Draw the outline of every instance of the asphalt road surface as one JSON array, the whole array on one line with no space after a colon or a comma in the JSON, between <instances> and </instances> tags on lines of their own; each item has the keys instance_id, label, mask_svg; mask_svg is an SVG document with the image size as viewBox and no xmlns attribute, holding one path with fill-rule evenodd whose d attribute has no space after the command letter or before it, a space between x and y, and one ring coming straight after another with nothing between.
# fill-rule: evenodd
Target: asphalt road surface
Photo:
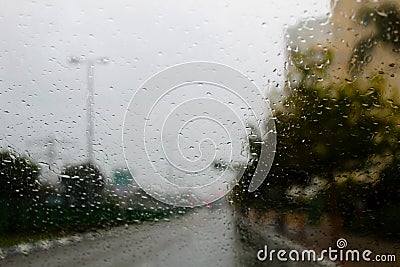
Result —
<instances>
[{"instance_id":1,"label":"asphalt road surface","mask_svg":"<svg viewBox=\"0 0 400 267\"><path fill-rule=\"evenodd\" d=\"M255 238L238 229L237 219L229 208L223 207L216 209L205 208L196 210L179 218L153 223L148 222L126 227L118 227L104 232L99 236L89 239L87 238L75 243L46 250L32 252L25 255L12 255L0 261L0 266L91 266L95 267L102 266L214 266L313 266L309 263L302 265L298 263L266 262L261 263L257 259L257 251L263 247L263 242L270 242L266 240L254 242ZM276 243L276 239L269 243Z\"/></svg>"}]
</instances>

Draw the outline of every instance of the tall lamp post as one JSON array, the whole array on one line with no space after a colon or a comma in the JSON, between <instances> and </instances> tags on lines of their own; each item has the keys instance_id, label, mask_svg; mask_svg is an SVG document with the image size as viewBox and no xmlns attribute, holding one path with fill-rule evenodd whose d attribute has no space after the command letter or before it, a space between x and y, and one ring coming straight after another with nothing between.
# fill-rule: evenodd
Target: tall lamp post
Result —
<instances>
[{"instance_id":1,"label":"tall lamp post","mask_svg":"<svg viewBox=\"0 0 400 267\"><path fill-rule=\"evenodd\" d=\"M88 159L89 163L94 163L93 143L94 139L94 114L93 110L94 104L94 66L100 64L104 65L109 63L109 59L105 57L101 57L94 59L86 59L82 57L68 57L68 62L75 65L80 64L86 64L87 68L86 74L87 76L87 88L88 92L87 101L87 130L86 134L87 140L87 147Z\"/></svg>"}]
</instances>

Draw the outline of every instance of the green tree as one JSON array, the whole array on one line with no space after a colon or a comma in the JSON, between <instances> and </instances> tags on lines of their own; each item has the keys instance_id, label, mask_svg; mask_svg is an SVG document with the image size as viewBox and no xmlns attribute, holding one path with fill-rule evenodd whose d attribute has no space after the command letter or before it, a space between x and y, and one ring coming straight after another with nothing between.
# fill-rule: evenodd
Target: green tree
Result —
<instances>
[{"instance_id":1,"label":"green tree","mask_svg":"<svg viewBox=\"0 0 400 267\"><path fill-rule=\"evenodd\" d=\"M3 200L12 201L20 199L29 200L33 200L34 197L39 188L39 180L40 170L38 165L29 159L8 151L2 151L0 154L0 198Z\"/></svg>"},{"instance_id":2,"label":"green tree","mask_svg":"<svg viewBox=\"0 0 400 267\"><path fill-rule=\"evenodd\" d=\"M329 65L334 55L327 49L312 48L305 52L292 54L291 59L298 72L297 81L288 88L289 93L284 102L284 109L276 111L277 147L274 164L264 184L254 193L248 193L245 186L235 191L238 205L264 209L273 208L291 208L291 203L287 197L288 190L294 185L304 187L310 185L311 178L316 177L327 180L328 184L324 201L330 204L324 205L336 219L338 212L338 205L350 205L350 203L338 203L338 194L337 177L341 175L354 176L362 176L366 182L382 184L382 182L396 184L386 188L394 195L398 194L397 183L392 180L400 176L398 164L400 158L398 154L400 135L398 111L400 106L399 100L389 99L385 93L387 87L385 79L381 75L376 75L368 81L367 85L345 80L341 85L329 83ZM390 195L384 192L384 186L379 186L381 191L380 198L386 198ZM378 179L369 174L372 168L379 172ZM389 169L393 172L390 176L386 174ZM381 201L376 194L374 200ZM246 182L246 177L241 178ZM397 175L392 174L397 171Z\"/></svg>"},{"instance_id":3,"label":"green tree","mask_svg":"<svg viewBox=\"0 0 400 267\"><path fill-rule=\"evenodd\" d=\"M38 192L40 187L39 180L40 170L38 165L29 159L21 156L13 152L7 151L2 151L0 154L0 235L11 232L17 232L24 231L30 227L32 220L32 216L33 207L37 204L38 196Z\"/></svg>"},{"instance_id":4,"label":"green tree","mask_svg":"<svg viewBox=\"0 0 400 267\"><path fill-rule=\"evenodd\" d=\"M64 169L60 177L62 186L63 193L66 200L70 205L76 205L80 206L83 205L92 204L101 200L103 195L103 191L105 186L105 177L102 173L98 167L91 163L85 163L76 165L68 166Z\"/></svg>"},{"instance_id":5,"label":"green tree","mask_svg":"<svg viewBox=\"0 0 400 267\"><path fill-rule=\"evenodd\" d=\"M293 52L290 59L297 72L293 76L296 80L292 79L294 86L287 88L288 96L284 103L284 109L276 112L276 126L278 135L275 159L272 167L267 178L259 189L254 194L247 191L251 177L258 163L257 159L252 161L241 180L239 185L234 191L234 199L239 206L255 207L258 209L265 209L274 208L283 209L290 208L289 201L286 197L286 193L289 188L294 185L299 185L306 186L312 177L313 167L315 168L317 159L314 155L310 154L310 145L312 142L309 136L317 124L314 118L307 118L314 113L313 108L320 108L321 103L317 104L320 99L316 99L317 93L322 87L323 78L332 56L329 50L315 47L305 53ZM250 141L250 147L251 153L259 157L260 149L259 140Z\"/></svg>"}]
</instances>

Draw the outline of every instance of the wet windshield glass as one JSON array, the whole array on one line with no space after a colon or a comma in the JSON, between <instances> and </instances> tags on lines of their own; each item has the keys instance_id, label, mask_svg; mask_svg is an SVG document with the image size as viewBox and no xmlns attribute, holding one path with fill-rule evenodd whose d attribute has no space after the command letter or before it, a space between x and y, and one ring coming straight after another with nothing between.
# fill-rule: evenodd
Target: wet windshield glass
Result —
<instances>
[{"instance_id":1,"label":"wet windshield glass","mask_svg":"<svg viewBox=\"0 0 400 267\"><path fill-rule=\"evenodd\" d=\"M0 191L0 266L370 266L397 266L396 256L400 254L400 232L396 224L400 219L400 155L399 151L400 133L400 1L347 0L239 1L126 1L73 1L57 2L47 0L3 3L0 13Z\"/></svg>"}]
</instances>

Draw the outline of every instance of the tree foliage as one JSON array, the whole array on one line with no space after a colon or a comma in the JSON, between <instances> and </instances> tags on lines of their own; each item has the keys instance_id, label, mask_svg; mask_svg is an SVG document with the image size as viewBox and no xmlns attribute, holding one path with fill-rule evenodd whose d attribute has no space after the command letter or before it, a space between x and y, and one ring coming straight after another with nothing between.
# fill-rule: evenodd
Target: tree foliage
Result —
<instances>
[{"instance_id":1,"label":"tree foliage","mask_svg":"<svg viewBox=\"0 0 400 267\"><path fill-rule=\"evenodd\" d=\"M20 199L28 200L34 197L39 188L39 183L38 178L40 174L40 170L38 165L29 159L8 151L2 151L0 154L0 198L3 200L12 201Z\"/></svg>"},{"instance_id":2,"label":"tree foliage","mask_svg":"<svg viewBox=\"0 0 400 267\"><path fill-rule=\"evenodd\" d=\"M373 184L375 189L379 190L381 198L395 197L399 189L397 177L400 177L400 154L398 153L400 136L399 100L391 97L386 93L387 85L384 77L378 74L361 84L356 81L344 80L342 84L329 83L329 64L333 58L333 54L327 49L316 47L304 52L296 52L291 54L291 63L296 67L297 79L295 83L289 83L288 94L284 102L284 109L276 111L277 147L274 164L264 184L254 193L247 192L246 181L236 190L235 199L242 206L251 206L259 208L284 207L290 208L290 202L287 195L288 190L294 186L308 187L313 177L318 177L327 181L329 189L341 188L335 185L339 177L350 179L361 180L365 183ZM368 197L382 203L376 194ZM387 176L389 169L392 174ZM389 185L385 190L384 184ZM388 195L386 191L393 191Z\"/></svg>"},{"instance_id":3,"label":"tree foliage","mask_svg":"<svg viewBox=\"0 0 400 267\"><path fill-rule=\"evenodd\" d=\"M93 203L98 201L101 199L103 191L105 184L105 177L102 173L98 167L91 163L86 163L82 164L79 164L66 167L63 171L60 177L64 195L68 204L75 205L85 205Z\"/></svg>"}]
</instances>

